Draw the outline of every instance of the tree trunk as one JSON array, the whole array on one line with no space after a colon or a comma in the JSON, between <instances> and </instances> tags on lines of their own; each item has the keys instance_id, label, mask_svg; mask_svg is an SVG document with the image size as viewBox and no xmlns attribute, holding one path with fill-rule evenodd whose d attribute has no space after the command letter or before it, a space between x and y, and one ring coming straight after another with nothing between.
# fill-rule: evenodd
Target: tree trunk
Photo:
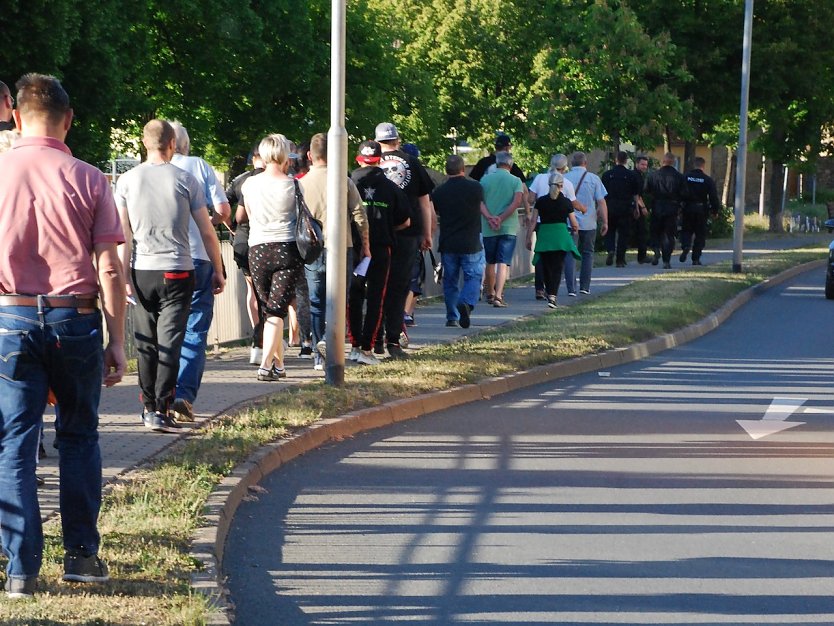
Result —
<instances>
[{"instance_id":1,"label":"tree trunk","mask_svg":"<svg viewBox=\"0 0 834 626\"><path fill-rule=\"evenodd\" d=\"M691 141L686 141L684 148L684 160L682 164L682 171L686 172L693 169L693 162L696 155L696 144Z\"/></svg>"},{"instance_id":2,"label":"tree trunk","mask_svg":"<svg viewBox=\"0 0 834 626\"><path fill-rule=\"evenodd\" d=\"M671 133L668 125L664 130L663 136L664 146L664 154L671 152Z\"/></svg>"},{"instance_id":3,"label":"tree trunk","mask_svg":"<svg viewBox=\"0 0 834 626\"><path fill-rule=\"evenodd\" d=\"M780 161L773 160L773 166L771 171L770 192L769 231L777 233L785 232L782 220L782 211L781 207L782 203L783 189L784 165Z\"/></svg>"},{"instance_id":4,"label":"tree trunk","mask_svg":"<svg viewBox=\"0 0 834 626\"><path fill-rule=\"evenodd\" d=\"M729 197L733 175L736 158L734 150L728 146L727 149L727 159L726 170L722 192L722 206L729 206Z\"/></svg>"}]
</instances>

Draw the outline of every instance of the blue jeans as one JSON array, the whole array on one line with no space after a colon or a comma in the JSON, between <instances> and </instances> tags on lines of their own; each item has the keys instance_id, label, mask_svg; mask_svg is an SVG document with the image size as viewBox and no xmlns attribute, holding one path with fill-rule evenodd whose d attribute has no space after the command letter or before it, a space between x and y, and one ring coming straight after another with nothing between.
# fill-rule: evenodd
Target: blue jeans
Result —
<instances>
[{"instance_id":1,"label":"blue jeans","mask_svg":"<svg viewBox=\"0 0 834 626\"><path fill-rule=\"evenodd\" d=\"M198 393L205 367L208 332L213 319L214 298L212 280L214 271L211 262L194 258L194 287L185 335L180 354L176 393L176 397L193 403Z\"/></svg>"},{"instance_id":2,"label":"blue jeans","mask_svg":"<svg viewBox=\"0 0 834 626\"><path fill-rule=\"evenodd\" d=\"M305 265L305 273L309 294L312 341L313 347L324 338L326 323L326 260L327 250L325 249L318 259L312 263ZM353 270L353 248L348 248L345 261L346 291L350 288Z\"/></svg>"},{"instance_id":3,"label":"blue jeans","mask_svg":"<svg viewBox=\"0 0 834 626\"><path fill-rule=\"evenodd\" d=\"M485 269L485 259L484 250L469 254L451 253L441 253L441 259L443 270L443 290L445 302L447 320L459 320L459 314L457 310L458 303L462 302L469 305L471 310L477 303ZM459 288L461 272L463 276L463 287Z\"/></svg>"},{"instance_id":4,"label":"blue jeans","mask_svg":"<svg viewBox=\"0 0 834 626\"><path fill-rule=\"evenodd\" d=\"M103 363L101 313L81 314L73 308L47 308L41 315L35 307L10 306L0 308L0 540L8 560L7 575L14 578L29 578L38 576L42 561L43 538L35 475L37 449L48 390L52 388L57 399L55 428L60 470L59 500L64 547L88 555L97 554L100 540L97 523L101 500L101 458L98 440L98 409L101 392Z\"/></svg>"},{"instance_id":5,"label":"blue jeans","mask_svg":"<svg viewBox=\"0 0 834 626\"><path fill-rule=\"evenodd\" d=\"M581 262L579 282L579 290L590 290L591 277L594 259L594 249L596 237L596 230L578 230L578 246L581 257ZM573 257L569 253L568 257Z\"/></svg>"}]
</instances>

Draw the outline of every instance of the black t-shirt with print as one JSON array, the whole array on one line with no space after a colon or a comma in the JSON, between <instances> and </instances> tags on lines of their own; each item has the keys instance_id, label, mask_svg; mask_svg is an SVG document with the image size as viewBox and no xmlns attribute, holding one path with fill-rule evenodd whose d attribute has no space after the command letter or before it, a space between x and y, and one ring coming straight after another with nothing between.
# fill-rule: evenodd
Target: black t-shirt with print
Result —
<instances>
[{"instance_id":1,"label":"black t-shirt with print","mask_svg":"<svg viewBox=\"0 0 834 626\"><path fill-rule=\"evenodd\" d=\"M411 222L409 227L399 232L402 236L422 237L423 231L423 218L418 199L422 196L430 194L435 185L419 160L399 149L394 151L383 153L379 166L385 174L385 176L403 190L408 198L411 209Z\"/></svg>"},{"instance_id":2,"label":"black t-shirt with print","mask_svg":"<svg viewBox=\"0 0 834 626\"><path fill-rule=\"evenodd\" d=\"M379 167L369 166L352 171L351 178L356 185L364 204L369 224L369 242L371 247L384 246L392 246L395 242L395 227L405 222L410 216L409 202L404 192L388 179L383 171Z\"/></svg>"}]
</instances>

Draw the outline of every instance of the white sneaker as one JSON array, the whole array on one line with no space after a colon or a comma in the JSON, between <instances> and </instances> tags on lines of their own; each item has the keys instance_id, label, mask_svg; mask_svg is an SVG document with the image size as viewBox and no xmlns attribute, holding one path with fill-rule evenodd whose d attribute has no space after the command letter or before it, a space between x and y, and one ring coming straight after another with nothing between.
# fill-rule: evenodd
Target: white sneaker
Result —
<instances>
[{"instance_id":1,"label":"white sneaker","mask_svg":"<svg viewBox=\"0 0 834 626\"><path fill-rule=\"evenodd\" d=\"M250 351L250 358L249 363L252 365L260 365L262 358L263 352L262 348L252 347Z\"/></svg>"},{"instance_id":2,"label":"white sneaker","mask_svg":"<svg viewBox=\"0 0 834 626\"><path fill-rule=\"evenodd\" d=\"M361 353L361 350L357 347L353 347L350 352L348 356L348 360L351 361L357 361Z\"/></svg>"},{"instance_id":3,"label":"white sneaker","mask_svg":"<svg viewBox=\"0 0 834 626\"><path fill-rule=\"evenodd\" d=\"M382 362L370 351L361 351L356 361L361 364L368 365L378 365Z\"/></svg>"}]
</instances>

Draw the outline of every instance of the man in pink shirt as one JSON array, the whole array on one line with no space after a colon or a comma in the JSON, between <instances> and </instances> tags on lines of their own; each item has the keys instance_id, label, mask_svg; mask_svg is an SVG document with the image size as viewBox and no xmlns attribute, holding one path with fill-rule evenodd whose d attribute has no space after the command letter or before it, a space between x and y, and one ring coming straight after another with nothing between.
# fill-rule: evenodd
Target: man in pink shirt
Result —
<instances>
[{"instance_id":1,"label":"man in pink shirt","mask_svg":"<svg viewBox=\"0 0 834 626\"><path fill-rule=\"evenodd\" d=\"M73 115L68 96L57 78L29 73L17 82L17 107L13 116L22 136L11 151L0 155L0 318L0 541L8 558L6 590L10 599L33 596L42 561L43 537L35 480L35 462L48 389L52 389L57 400L55 429L60 471L60 507L64 547L64 581L99 582L109 580L106 564L98 557L99 537L97 523L101 499L101 459L98 441L98 409L102 383L109 387L120 381L126 369L124 347L125 289L117 245L125 240L109 183L98 169L74 158L64 143ZM102 315L108 328L108 344L102 351Z\"/></svg>"}]
</instances>

